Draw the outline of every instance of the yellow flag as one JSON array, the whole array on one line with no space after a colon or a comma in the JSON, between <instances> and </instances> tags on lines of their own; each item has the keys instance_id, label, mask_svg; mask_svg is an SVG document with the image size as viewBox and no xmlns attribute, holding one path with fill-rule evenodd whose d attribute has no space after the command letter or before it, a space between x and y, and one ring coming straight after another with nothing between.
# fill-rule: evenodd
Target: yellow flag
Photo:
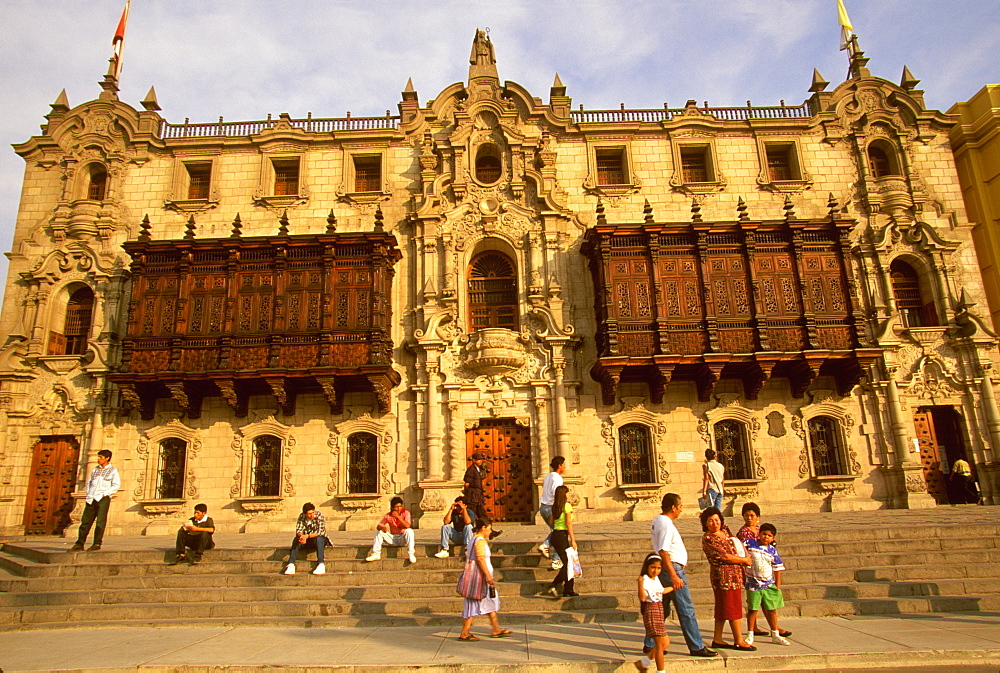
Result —
<instances>
[{"instance_id":1,"label":"yellow flag","mask_svg":"<svg viewBox=\"0 0 1000 673\"><path fill-rule=\"evenodd\" d=\"M841 42L840 50L844 50L848 48L850 43L850 39L853 32L853 27L842 0L837 0L838 10L838 21L842 29Z\"/></svg>"}]
</instances>

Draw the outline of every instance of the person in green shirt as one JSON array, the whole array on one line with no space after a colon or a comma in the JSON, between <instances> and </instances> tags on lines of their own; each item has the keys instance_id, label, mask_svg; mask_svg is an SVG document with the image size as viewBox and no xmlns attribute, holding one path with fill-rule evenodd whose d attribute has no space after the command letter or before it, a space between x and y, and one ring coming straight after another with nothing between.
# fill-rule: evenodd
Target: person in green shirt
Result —
<instances>
[{"instance_id":1,"label":"person in green shirt","mask_svg":"<svg viewBox=\"0 0 1000 673\"><path fill-rule=\"evenodd\" d=\"M573 507L567 500L569 489L564 485L557 487L552 508L552 530L551 545L558 554L563 563L551 585L543 593L555 599L559 599L559 589L562 588L562 597L570 597L579 595L574 589L574 579L568 575L572 572L567 556L567 550L570 546L576 551L577 545L573 529Z\"/></svg>"}]
</instances>

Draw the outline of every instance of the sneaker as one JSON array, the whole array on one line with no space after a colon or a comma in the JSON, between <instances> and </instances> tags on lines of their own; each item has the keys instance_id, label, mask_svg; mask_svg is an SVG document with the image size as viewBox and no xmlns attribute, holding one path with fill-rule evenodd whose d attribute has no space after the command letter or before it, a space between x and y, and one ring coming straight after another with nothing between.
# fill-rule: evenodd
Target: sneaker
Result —
<instances>
[{"instance_id":1,"label":"sneaker","mask_svg":"<svg viewBox=\"0 0 1000 673\"><path fill-rule=\"evenodd\" d=\"M377 561L381 559L381 553L372 551L365 559L366 562L372 562Z\"/></svg>"},{"instance_id":2,"label":"sneaker","mask_svg":"<svg viewBox=\"0 0 1000 673\"><path fill-rule=\"evenodd\" d=\"M326 573L325 563L319 562L311 574L315 575L322 575Z\"/></svg>"},{"instance_id":3,"label":"sneaker","mask_svg":"<svg viewBox=\"0 0 1000 673\"><path fill-rule=\"evenodd\" d=\"M557 557L552 559L551 568L554 570L558 570L563 567L563 563L561 559Z\"/></svg>"},{"instance_id":4,"label":"sneaker","mask_svg":"<svg viewBox=\"0 0 1000 673\"><path fill-rule=\"evenodd\" d=\"M176 565L186 560L186 555L184 554L178 554L175 558L170 564L171 565Z\"/></svg>"},{"instance_id":5,"label":"sneaker","mask_svg":"<svg viewBox=\"0 0 1000 673\"><path fill-rule=\"evenodd\" d=\"M551 548L543 543L539 545L539 550L542 556L546 558L551 558L551 554L552 552Z\"/></svg>"},{"instance_id":6,"label":"sneaker","mask_svg":"<svg viewBox=\"0 0 1000 673\"><path fill-rule=\"evenodd\" d=\"M417 561L415 554L411 552L411 553L408 554L408 559L410 564L415 564Z\"/></svg>"},{"instance_id":7,"label":"sneaker","mask_svg":"<svg viewBox=\"0 0 1000 673\"><path fill-rule=\"evenodd\" d=\"M283 573L285 575L294 575L296 570L295 565L292 563L288 563Z\"/></svg>"},{"instance_id":8,"label":"sneaker","mask_svg":"<svg viewBox=\"0 0 1000 673\"><path fill-rule=\"evenodd\" d=\"M81 544L77 543L72 546L69 551L83 551L85 548L83 544Z\"/></svg>"},{"instance_id":9,"label":"sneaker","mask_svg":"<svg viewBox=\"0 0 1000 673\"><path fill-rule=\"evenodd\" d=\"M749 645L753 645L754 641L754 633L751 631L746 634L745 639L745 640Z\"/></svg>"},{"instance_id":10,"label":"sneaker","mask_svg":"<svg viewBox=\"0 0 1000 673\"><path fill-rule=\"evenodd\" d=\"M198 554L192 557L192 562L191 560L192 565L195 565L199 564L202 560L202 555Z\"/></svg>"},{"instance_id":11,"label":"sneaker","mask_svg":"<svg viewBox=\"0 0 1000 673\"><path fill-rule=\"evenodd\" d=\"M778 631L774 631L771 636L771 640L772 644L785 645L791 645L790 641L780 635Z\"/></svg>"},{"instance_id":12,"label":"sneaker","mask_svg":"<svg viewBox=\"0 0 1000 673\"><path fill-rule=\"evenodd\" d=\"M433 555L437 558L449 558L450 555L448 550L442 548L440 551Z\"/></svg>"},{"instance_id":13,"label":"sneaker","mask_svg":"<svg viewBox=\"0 0 1000 673\"><path fill-rule=\"evenodd\" d=\"M87 551L96 551L101 550L101 544L96 544L96 543L87 549Z\"/></svg>"}]
</instances>

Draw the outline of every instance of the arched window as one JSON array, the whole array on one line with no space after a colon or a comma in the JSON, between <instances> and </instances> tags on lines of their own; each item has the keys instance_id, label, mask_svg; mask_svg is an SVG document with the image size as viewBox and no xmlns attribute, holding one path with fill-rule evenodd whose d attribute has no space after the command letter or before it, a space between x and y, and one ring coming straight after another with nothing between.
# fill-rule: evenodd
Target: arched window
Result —
<instances>
[{"instance_id":1,"label":"arched window","mask_svg":"<svg viewBox=\"0 0 1000 673\"><path fill-rule=\"evenodd\" d=\"M725 468L725 480L744 480L753 478L750 462L746 429L744 424L735 420L722 420L714 425L715 449L718 461L722 463Z\"/></svg>"},{"instance_id":2,"label":"arched window","mask_svg":"<svg viewBox=\"0 0 1000 673\"><path fill-rule=\"evenodd\" d=\"M890 264L890 277L893 296L904 325L908 327L924 327L935 326L939 324L937 313L933 300L927 301L921 287L920 278L916 271L909 264L902 260L896 259Z\"/></svg>"},{"instance_id":3,"label":"arched window","mask_svg":"<svg viewBox=\"0 0 1000 673\"><path fill-rule=\"evenodd\" d=\"M254 439L253 444L252 476L250 492L252 496L280 496L281 458L282 443L280 438L272 435L261 435Z\"/></svg>"},{"instance_id":4,"label":"arched window","mask_svg":"<svg viewBox=\"0 0 1000 673\"><path fill-rule=\"evenodd\" d=\"M839 426L837 420L829 416L815 416L808 421L808 433L814 473L817 477L842 475L847 474L844 459L844 453Z\"/></svg>"},{"instance_id":5,"label":"arched window","mask_svg":"<svg viewBox=\"0 0 1000 673\"><path fill-rule=\"evenodd\" d=\"M870 170L873 177L878 178L891 175L900 175L901 173L898 167L895 153L892 149L887 147L881 142L876 142L868 147L868 154Z\"/></svg>"},{"instance_id":6,"label":"arched window","mask_svg":"<svg viewBox=\"0 0 1000 673\"><path fill-rule=\"evenodd\" d=\"M186 464L187 442L179 438L171 437L160 441L160 453L157 472L157 485L156 498L161 499L178 499L183 498L185 470Z\"/></svg>"},{"instance_id":7,"label":"arched window","mask_svg":"<svg viewBox=\"0 0 1000 673\"><path fill-rule=\"evenodd\" d=\"M375 435L367 432L358 432L348 436L347 485L349 493L377 493L378 440Z\"/></svg>"},{"instance_id":8,"label":"arched window","mask_svg":"<svg viewBox=\"0 0 1000 673\"><path fill-rule=\"evenodd\" d=\"M86 352L91 330L94 299L94 293L89 287L83 286L74 291L70 296L66 304L65 317L62 333L51 331L49 336L48 353L52 355L80 355Z\"/></svg>"},{"instance_id":9,"label":"arched window","mask_svg":"<svg viewBox=\"0 0 1000 673\"><path fill-rule=\"evenodd\" d=\"M98 164L93 164L89 170L89 179L87 197L90 200L100 201L105 199L108 176L106 168L102 165Z\"/></svg>"},{"instance_id":10,"label":"arched window","mask_svg":"<svg viewBox=\"0 0 1000 673\"><path fill-rule=\"evenodd\" d=\"M646 484L655 482L654 463L650 427L639 423L630 423L621 427L618 431L621 468L621 478L623 484Z\"/></svg>"},{"instance_id":11,"label":"arched window","mask_svg":"<svg viewBox=\"0 0 1000 673\"><path fill-rule=\"evenodd\" d=\"M469 298L470 332L486 328L500 328L517 329L517 287L515 275L515 266L510 258L500 252L491 251L478 254L472 261L469 267Z\"/></svg>"},{"instance_id":12,"label":"arched window","mask_svg":"<svg viewBox=\"0 0 1000 673\"><path fill-rule=\"evenodd\" d=\"M475 172L477 180L485 184L492 184L500 180L502 171L502 165L495 146L490 145L484 145L479 148L476 159L475 168Z\"/></svg>"}]
</instances>

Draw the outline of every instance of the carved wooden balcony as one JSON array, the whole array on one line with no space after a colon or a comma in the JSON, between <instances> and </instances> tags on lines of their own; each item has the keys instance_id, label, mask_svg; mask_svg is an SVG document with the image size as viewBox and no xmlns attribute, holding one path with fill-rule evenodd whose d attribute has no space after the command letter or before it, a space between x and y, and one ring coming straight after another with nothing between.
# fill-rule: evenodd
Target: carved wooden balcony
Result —
<instances>
[{"instance_id":1,"label":"carved wooden balcony","mask_svg":"<svg viewBox=\"0 0 1000 673\"><path fill-rule=\"evenodd\" d=\"M586 232L582 252L589 260L596 296L598 361L590 373L602 385L604 404L613 404L621 381L639 381L649 384L651 401L660 404L670 381L685 380L696 382L700 401L708 401L720 378L742 379L746 397L754 400L771 376L788 377L793 396L801 397L817 375L833 375L843 395L859 381L866 367L882 353L879 349L868 347L851 266L844 258L848 233L855 222L834 217L822 220L751 221L745 216L736 222L711 223L699 221L659 224L650 217L642 224L611 225L600 216L597 225Z\"/></svg>"},{"instance_id":2,"label":"carved wooden balcony","mask_svg":"<svg viewBox=\"0 0 1000 673\"><path fill-rule=\"evenodd\" d=\"M239 417L246 414L249 395L271 394L284 413L293 414L296 396L301 393L323 393L334 414L340 412L345 392L371 391L381 412L388 411L390 390L401 380L392 368L391 311L390 301L393 266L401 258L394 235L377 232L310 235L128 242L124 246L132 258L132 293L121 364L109 378L119 386L126 404L151 419L157 398L172 397L188 417L198 417L204 396L221 396Z\"/></svg>"}]
</instances>

